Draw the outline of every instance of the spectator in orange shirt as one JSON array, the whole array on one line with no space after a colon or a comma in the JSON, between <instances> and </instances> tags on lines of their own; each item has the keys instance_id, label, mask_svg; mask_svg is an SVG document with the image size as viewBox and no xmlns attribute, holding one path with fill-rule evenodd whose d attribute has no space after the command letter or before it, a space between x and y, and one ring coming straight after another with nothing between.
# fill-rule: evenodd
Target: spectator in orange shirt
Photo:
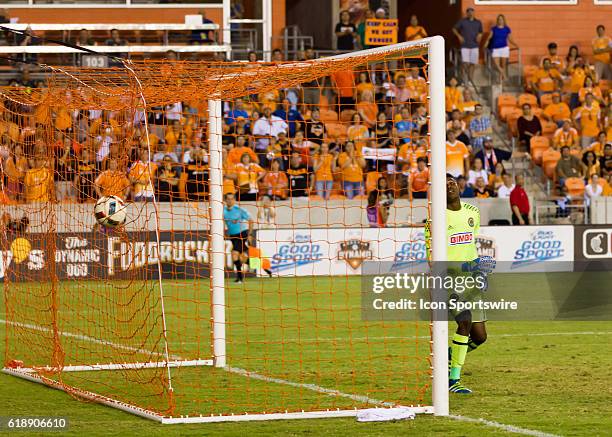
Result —
<instances>
[{"instance_id":1,"label":"spectator in orange shirt","mask_svg":"<svg viewBox=\"0 0 612 437\"><path fill-rule=\"evenodd\" d=\"M577 57L574 63L568 64L568 69L567 71L570 77L570 109L573 110L579 106L580 106L579 93L584 84L585 78L592 73L582 57Z\"/></svg>"},{"instance_id":2,"label":"spectator in orange shirt","mask_svg":"<svg viewBox=\"0 0 612 437\"><path fill-rule=\"evenodd\" d=\"M336 157L329 152L329 146L326 142L320 145L319 152L314 157L313 169L315 176L315 183L317 195L326 200L329 199L333 184L333 174L336 170Z\"/></svg>"},{"instance_id":3,"label":"spectator in orange shirt","mask_svg":"<svg viewBox=\"0 0 612 437\"><path fill-rule=\"evenodd\" d=\"M366 166L366 162L361 155L356 149L354 143L349 141L345 144L344 151L338 155L337 164L342 173L343 190L347 198L351 199L364 193L363 186L363 170Z\"/></svg>"},{"instance_id":4,"label":"spectator in orange shirt","mask_svg":"<svg viewBox=\"0 0 612 437\"><path fill-rule=\"evenodd\" d=\"M553 145L556 149L560 149L565 146L572 148L577 147L579 142L579 136L577 130L572 127L570 119L566 119L563 123L561 128L558 128L555 132L553 138Z\"/></svg>"},{"instance_id":5,"label":"spectator in orange shirt","mask_svg":"<svg viewBox=\"0 0 612 437\"><path fill-rule=\"evenodd\" d=\"M469 169L469 158L470 152L466 145L462 142L456 139L456 132L452 130L447 131L446 154L446 171L455 177L461 175L466 176Z\"/></svg>"},{"instance_id":6,"label":"spectator in orange shirt","mask_svg":"<svg viewBox=\"0 0 612 437\"><path fill-rule=\"evenodd\" d=\"M358 112L366 124L371 128L375 125L377 121L377 117L378 107L374 100L374 95L371 91L367 90L362 93L358 100L356 107Z\"/></svg>"},{"instance_id":7,"label":"spectator in orange shirt","mask_svg":"<svg viewBox=\"0 0 612 437\"><path fill-rule=\"evenodd\" d=\"M445 89L445 94L446 110L447 114L451 113L454 109L459 109L461 104L463 101L463 95L461 91L458 87L458 81L456 77L451 77L448 85Z\"/></svg>"},{"instance_id":8,"label":"spectator in orange shirt","mask_svg":"<svg viewBox=\"0 0 612 437\"><path fill-rule=\"evenodd\" d=\"M597 137L597 141L593 142L585 151L591 151L599 158L603 156L605 145L607 144L606 137L606 132L604 131L599 132L599 133Z\"/></svg>"},{"instance_id":9,"label":"spectator in orange shirt","mask_svg":"<svg viewBox=\"0 0 612 437\"><path fill-rule=\"evenodd\" d=\"M25 172L24 183L25 201L29 203L39 202L43 203L51 201L53 189L53 177L52 172L47 166L46 159L39 157L34 160L34 166Z\"/></svg>"},{"instance_id":10,"label":"spectator in orange shirt","mask_svg":"<svg viewBox=\"0 0 612 437\"><path fill-rule=\"evenodd\" d=\"M561 73L565 71L566 67L566 63L562 56L558 55L558 46L556 42L552 42L547 45L548 54L540 60L540 66L543 66L543 61L548 58L550 60L552 68L556 69Z\"/></svg>"},{"instance_id":11,"label":"spectator in orange shirt","mask_svg":"<svg viewBox=\"0 0 612 437\"><path fill-rule=\"evenodd\" d=\"M358 77L358 83L355 88L357 101L361 98L363 93L367 91L371 92L373 95L375 92L375 86L371 83L370 73L367 71L360 71Z\"/></svg>"},{"instance_id":12,"label":"spectator in orange shirt","mask_svg":"<svg viewBox=\"0 0 612 437\"><path fill-rule=\"evenodd\" d=\"M240 162L241 158L244 153L249 153L252 162L259 163L259 159L257 155L254 150L246 145L246 139L244 135L239 135L236 139L236 143L234 147L230 149L228 156L228 160L230 164L234 165Z\"/></svg>"},{"instance_id":13,"label":"spectator in orange shirt","mask_svg":"<svg viewBox=\"0 0 612 437\"><path fill-rule=\"evenodd\" d=\"M579 100L581 104L584 103L585 99L587 93L591 93L596 101L600 104L604 104L603 95L602 97L602 92L599 86L595 85L593 78L590 76L586 76L582 87L579 91Z\"/></svg>"},{"instance_id":14,"label":"spectator in orange shirt","mask_svg":"<svg viewBox=\"0 0 612 437\"><path fill-rule=\"evenodd\" d=\"M609 80L612 79L612 73L610 63L611 57L610 53L612 49L612 39L605 35L605 27L601 24L596 27L597 36L592 40L593 56L596 76L600 79L605 79Z\"/></svg>"},{"instance_id":15,"label":"spectator in orange shirt","mask_svg":"<svg viewBox=\"0 0 612 437\"><path fill-rule=\"evenodd\" d=\"M411 67L409 73L409 75L406 79L406 84L407 88L411 91L411 100L422 102L425 100L427 91L427 85L425 79L419 75L419 69L416 67Z\"/></svg>"},{"instance_id":16,"label":"spectator in orange shirt","mask_svg":"<svg viewBox=\"0 0 612 437\"><path fill-rule=\"evenodd\" d=\"M116 159L108 159L108 169L102 172L95 180L95 190L98 196L98 197L107 196L117 196L123 199L127 198L130 182L124 172L118 170L118 163Z\"/></svg>"},{"instance_id":17,"label":"spectator in orange shirt","mask_svg":"<svg viewBox=\"0 0 612 437\"><path fill-rule=\"evenodd\" d=\"M424 27L420 26L418 20L417 16L413 14L410 17L409 26L406 27L405 32L405 41L412 41L420 39L426 38L428 35Z\"/></svg>"},{"instance_id":18,"label":"spectator in orange shirt","mask_svg":"<svg viewBox=\"0 0 612 437\"><path fill-rule=\"evenodd\" d=\"M157 169L157 165L148 159L148 151L142 148L139 152L139 160L133 163L128 173L128 176L133 187L133 195L134 201L152 201L154 196L153 179Z\"/></svg>"},{"instance_id":19,"label":"spectator in orange shirt","mask_svg":"<svg viewBox=\"0 0 612 437\"><path fill-rule=\"evenodd\" d=\"M352 109L355 103L354 97L355 83L355 78L352 69L342 70L333 73L331 77L338 97L338 107L339 105L338 113L339 113L346 109Z\"/></svg>"},{"instance_id":20,"label":"spectator in orange shirt","mask_svg":"<svg viewBox=\"0 0 612 437\"><path fill-rule=\"evenodd\" d=\"M422 199L427 198L427 194L429 183L429 170L427 166L427 159L424 157L418 157L417 160L417 168L411 172L410 177L410 186L412 198L420 198Z\"/></svg>"},{"instance_id":21,"label":"spectator in orange shirt","mask_svg":"<svg viewBox=\"0 0 612 437\"><path fill-rule=\"evenodd\" d=\"M542 67L533 75L531 87L536 91L539 99L544 94L560 91L562 84L561 76L558 70L552 68L551 60L548 58L544 58Z\"/></svg>"},{"instance_id":22,"label":"spectator in orange shirt","mask_svg":"<svg viewBox=\"0 0 612 437\"><path fill-rule=\"evenodd\" d=\"M265 175L262 182L267 192L267 195L273 200L283 200L287 198L288 179L286 174L281 169L281 160L277 158L271 161L270 170Z\"/></svg>"},{"instance_id":23,"label":"spectator in orange shirt","mask_svg":"<svg viewBox=\"0 0 612 437\"><path fill-rule=\"evenodd\" d=\"M585 97L585 101L583 105L576 109L574 117L580 129L581 139L581 145L583 149L588 147L592 143L600 131L600 111L599 106L591 93L587 93Z\"/></svg>"},{"instance_id":24,"label":"spectator in orange shirt","mask_svg":"<svg viewBox=\"0 0 612 437\"><path fill-rule=\"evenodd\" d=\"M562 127L564 120L565 120L571 117L571 112L569 106L565 102L561 101L561 97L559 93L553 93L552 98L552 103L550 104L543 110L542 117L547 120L552 121L556 123L558 127Z\"/></svg>"}]
</instances>

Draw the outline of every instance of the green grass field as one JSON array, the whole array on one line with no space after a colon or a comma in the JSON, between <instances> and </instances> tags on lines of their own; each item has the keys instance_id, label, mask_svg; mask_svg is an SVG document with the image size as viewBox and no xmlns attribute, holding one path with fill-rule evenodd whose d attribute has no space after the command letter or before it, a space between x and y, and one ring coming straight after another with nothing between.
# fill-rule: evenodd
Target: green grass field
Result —
<instances>
[{"instance_id":1,"label":"green grass field","mask_svg":"<svg viewBox=\"0 0 612 437\"><path fill-rule=\"evenodd\" d=\"M607 381L612 377L610 350L612 322L504 322L492 320L488 323L489 339L483 347L468 356L463 382L475 391L472 396L451 396L451 414L489 421L485 423L419 415L413 422L361 424L352 419L337 419L164 426L106 407L75 400L67 394L3 374L0 378L0 414L18 416L68 416L72 435L109 435L157 434L204 435L286 434L291 435L401 435L506 435L513 431L503 424L556 435L607 435L612 426L612 412ZM180 413L273 410L281 408L339 408L372 406L363 402L313 391L304 385L309 383L347 393L409 404L415 402L430 403L426 323L361 322L358 278L322 278L249 280L244 287L228 287L228 362L232 366L303 385L296 386L262 381L219 370L202 367L172 370L177 409ZM135 329L120 343L160 352L159 320L146 317L160 302L143 298L139 288L90 282L61 287L62 302L74 302L71 311L61 311L60 329L66 332L87 333L91 338L120 339L129 331L111 325L110 319L128 320L125 303L140 296L137 316L127 324ZM182 358L206 358L210 357L208 282L165 282L167 318L171 353ZM133 371L125 381L125 372L84 372L64 374L66 382L104 394L113 394L163 410L166 397L156 395L162 387L163 371ZM146 354L140 351L118 349L81 338L68 337L63 340L66 360L105 363L112 359L141 360ZM538 281L550 281L542 275L512 275L496 275L496 285L513 289L538 286ZM20 332L21 346L9 343L9 348L34 356L41 352L27 343L39 338L42 332L24 328ZM97 312L110 297L122 304L104 319ZM25 312L27 322L47 326L44 315ZM30 286L16 289L20 293L37 296ZM2 338L7 325L0 323ZM0 319L8 319L4 307ZM559 281L570 279L560 274Z\"/></svg>"}]
</instances>

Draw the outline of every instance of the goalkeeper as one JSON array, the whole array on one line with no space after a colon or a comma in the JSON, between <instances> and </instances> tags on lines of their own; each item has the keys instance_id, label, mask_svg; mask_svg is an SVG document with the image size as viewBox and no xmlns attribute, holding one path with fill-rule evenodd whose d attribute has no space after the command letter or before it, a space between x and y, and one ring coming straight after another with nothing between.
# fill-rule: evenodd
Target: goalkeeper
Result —
<instances>
[{"instance_id":1,"label":"goalkeeper","mask_svg":"<svg viewBox=\"0 0 612 437\"><path fill-rule=\"evenodd\" d=\"M487 269L492 263L489 259L485 260L478 257L475 240L480 228L480 214L478 208L470 204L461 202L458 184L452 175L447 174L446 182L447 202L447 260L449 265L448 270L448 275L485 275ZM449 350L450 363L449 378L449 391L455 393L470 394L471 390L461 384L461 371L464 364L467 352L473 351L486 341L487 335L485 326L486 316L484 309L477 310L450 311L449 317L453 317L457 324L457 328L452 340ZM485 290L474 287L466 290L461 293L449 292L449 299L455 299L459 301L470 302L482 300L482 294ZM430 247L430 224L426 222L425 235L428 248Z\"/></svg>"}]
</instances>

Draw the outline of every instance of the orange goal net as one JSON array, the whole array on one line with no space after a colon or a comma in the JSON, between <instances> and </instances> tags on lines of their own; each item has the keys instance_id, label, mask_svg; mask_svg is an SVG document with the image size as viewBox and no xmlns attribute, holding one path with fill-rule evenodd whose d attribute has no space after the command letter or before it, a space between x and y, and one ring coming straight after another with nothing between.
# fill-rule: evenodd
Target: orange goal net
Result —
<instances>
[{"instance_id":1,"label":"orange goal net","mask_svg":"<svg viewBox=\"0 0 612 437\"><path fill-rule=\"evenodd\" d=\"M3 218L0 239L0 274L4 282L4 307L0 329L5 330L4 372L62 389L78 398L103 403L167 423L230 420L349 416L368 408L412 407L417 412L432 412L432 325L429 321L371 318L361 302L366 268L382 263L409 268L427 264L422 224L431 214L431 154L432 132L430 40L331 57L281 63L135 62L114 69L51 68L45 88L5 88L0 90ZM112 230L97 223L92 210L96 199L110 195L121 197L127 205L127 223Z\"/></svg>"}]
</instances>

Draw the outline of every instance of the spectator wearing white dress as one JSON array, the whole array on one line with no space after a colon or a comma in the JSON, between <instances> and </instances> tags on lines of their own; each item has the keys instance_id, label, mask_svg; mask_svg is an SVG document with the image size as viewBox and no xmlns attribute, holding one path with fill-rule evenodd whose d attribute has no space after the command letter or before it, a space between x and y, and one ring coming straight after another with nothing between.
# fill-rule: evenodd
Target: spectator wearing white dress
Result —
<instances>
[{"instance_id":1,"label":"spectator wearing white dress","mask_svg":"<svg viewBox=\"0 0 612 437\"><path fill-rule=\"evenodd\" d=\"M595 174L591 178L590 183L586 185L585 190L585 204L587 207L590 206L592 199L602 196L603 192L603 187L599 183L599 176Z\"/></svg>"},{"instance_id":2,"label":"spectator wearing white dress","mask_svg":"<svg viewBox=\"0 0 612 437\"><path fill-rule=\"evenodd\" d=\"M475 158L473 162L472 169L469 170L467 184L471 186L475 186L476 181L480 177L484 178L485 183L489 178L488 172L483 168L483 161L479 158Z\"/></svg>"}]
</instances>

